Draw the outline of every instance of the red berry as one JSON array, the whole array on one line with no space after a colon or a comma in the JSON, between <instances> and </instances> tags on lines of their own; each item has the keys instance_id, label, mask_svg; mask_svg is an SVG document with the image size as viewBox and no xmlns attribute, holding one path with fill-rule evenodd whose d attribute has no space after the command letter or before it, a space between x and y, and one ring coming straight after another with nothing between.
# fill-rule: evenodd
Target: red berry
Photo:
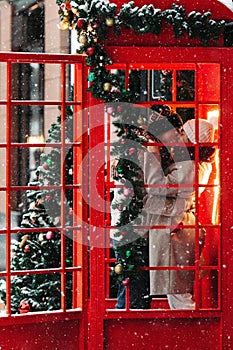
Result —
<instances>
[{"instance_id":1,"label":"red berry","mask_svg":"<svg viewBox=\"0 0 233 350\"><path fill-rule=\"evenodd\" d=\"M26 300L22 300L20 303L20 305L19 310L20 314L27 313L31 311L31 306Z\"/></svg>"},{"instance_id":2,"label":"red berry","mask_svg":"<svg viewBox=\"0 0 233 350\"><path fill-rule=\"evenodd\" d=\"M68 1L64 4L66 5L66 9L69 10L71 9L70 1Z\"/></svg>"},{"instance_id":3,"label":"red berry","mask_svg":"<svg viewBox=\"0 0 233 350\"><path fill-rule=\"evenodd\" d=\"M107 108L107 112L108 114L112 114L114 110L112 106L111 106Z\"/></svg>"},{"instance_id":4,"label":"red berry","mask_svg":"<svg viewBox=\"0 0 233 350\"><path fill-rule=\"evenodd\" d=\"M93 29L95 29L99 28L100 25L99 22L95 22L92 26Z\"/></svg>"},{"instance_id":5,"label":"red berry","mask_svg":"<svg viewBox=\"0 0 233 350\"><path fill-rule=\"evenodd\" d=\"M46 171L49 167L45 162L43 165L43 167Z\"/></svg>"},{"instance_id":6,"label":"red berry","mask_svg":"<svg viewBox=\"0 0 233 350\"><path fill-rule=\"evenodd\" d=\"M130 280L130 279L128 276L126 279L122 281L122 284L123 286L127 286L129 284Z\"/></svg>"},{"instance_id":7,"label":"red berry","mask_svg":"<svg viewBox=\"0 0 233 350\"><path fill-rule=\"evenodd\" d=\"M52 231L48 231L46 234L46 239L49 240L53 239L54 237L54 233Z\"/></svg>"},{"instance_id":8,"label":"red berry","mask_svg":"<svg viewBox=\"0 0 233 350\"><path fill-rule=\"evenodd\" d=\"M127 197L130 196L132 194L132 190L129 188L125 188L123 192L125 194L123 195Z\"/></svg>"},{"instance_id":9,"label":"red berry","mask_svg":"<svg viewBox=\"0 0 233 350\"><path fill-rule=\"evenodd\" d=\"M30 310L26 309L19 309L19 313L22 314L30 312Z\"/></svg>"},{"instance_id":10,"label":"red berry","mask_svg":"<svg viewBox=\"0 0 233 350\"><path fill-rule=\"evenodd\" d=\"M93 55L95 51L94 47L88 47L87 52L89 55Z\"/></svg>"},{"instance_id":11,"label":"red berry","mask_svg":"<svg viewBox=\"0 0 233 350\"><path fill-rule=\"evenodd\" d=\"M130 156L134 154L136 151L136 149L134 148L130 148L128 152L128 153Z\"/></svg>"},{"instance_id":12,"label":"red berry","mask_svg":"<svg viewBox=\"0 0 233 350\"><path fill-rule=\"evenodd\" d=\"M87 23L85 19L81 18L79 18L77 22L77 26L80 28L85 28L87 25Z\"/></svg>"},{"instance_id":13,"label":"red berry","mask_svg":"<svg viewBox=\"0 0 233 350\"><path fill-rule=\"evenodd\" d=\"M30 251L30 246L28 245L26 245L24 249L25 254L26 253L29 253Z\"/></svg>"}]
</instances>

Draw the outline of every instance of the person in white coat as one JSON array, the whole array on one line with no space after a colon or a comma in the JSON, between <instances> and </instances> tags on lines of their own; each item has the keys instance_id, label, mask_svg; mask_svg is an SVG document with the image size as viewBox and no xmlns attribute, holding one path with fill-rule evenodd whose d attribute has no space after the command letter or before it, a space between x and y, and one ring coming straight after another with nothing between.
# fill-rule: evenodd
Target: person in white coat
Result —
<instances>
[{"instance_id":1,"label":"person in white coat","mask_svg":"<svg viewBox=\"0 0 233 350\"><path fill-rule=\"evenodd\" d=\"M194 159L195 151L185 146L185 142L196 142L195 129L196 123L194 119L185 123L182 130L175 129L168 121L170 117L157 116L148 129L151 136L149 140L154 145L148 146L144 156L144 172L145 182L148 187L144 210L146 214L143 224L149 228L149 264L151 268L150 275L150 295L167 295L170 309L194 309L193 292L195 273L194 269L196 256L195 251L196 242L195 217L195 184L196 178L194 173L198 170L198 186L207 184L211 170L211 156L214 152L214 148L209 146L201 147L199 153L198 168ZM208 142L213 142L214 134L214 126L204 119L198 119L199 131L199 143ZM156 145L155 141L166 144L165 148L172 149L173 158L168 161L166 169L162 167L161 145ZM205 235L205 230L200 228L198 237L199 245L199 257L203 247ZM204 190L204 185L197 189L200 194ZM176 149L177 143L181 145L177 153ZM181 268L190 266L193 270Z\"/></svg>"},{"instance_id":2,"label":"person in white coat","mask_svg":"<svg viewBox=\"0 0 233 350\"><path fill-rule=\"evenodd\" d=\"M147 309L150 307L149 286L149 272L146 270L140 270L137 277L131 278L130 285L130 308L143 309ZM119 204L123 201L125 206L130 205L131 200L131 196L125 196L124 191L122 191L122 186L125 185L130 188L130 179L127 180L121 177L117 172L118 164L119 160L115 160L112 164L112 177L115 183L114 194L111 204L111 226L117 226L120 216ZM183 124L181 117L175 112L171 112L171 107L164 105L159 106L161 114L166 118L169 114L170 117L168 125L169 129L177 130L175 133L174 141L178 141L180 133L179 129L182 128ZM140 239L140 248L141 266L148 266L149 262L148 249L148 232L141 233L141 229L138 235L136 228L135 234L132 238L135 244ZM116 308L120 309L125 308L125 287L121 284L118 290ZM125 243L121 241L122 237L117 235L117 229L111 229L110 234L111 242L114 247L115 248ZM139 169L140 179L143 179L143 152L140 147L137 153L138 157L138 165L142 167L140 171ZM167 151L162 156L163 167L167 166L169 155ZM159 115L156 111L151 114L151 122L154 116ZM142 188L142 193L146 198L146 188ZM141 128L142 135L146 135L146 129ZM117 249L115 249L116 259L120 258L117 255ZM170 133L168 129L167 135L170 139ZM136 225L137 220L136 218L135 223ZM140 213L138 217L141 217ZM145 141L144 137L142 136Z\"/></svg>"}]
</instances>

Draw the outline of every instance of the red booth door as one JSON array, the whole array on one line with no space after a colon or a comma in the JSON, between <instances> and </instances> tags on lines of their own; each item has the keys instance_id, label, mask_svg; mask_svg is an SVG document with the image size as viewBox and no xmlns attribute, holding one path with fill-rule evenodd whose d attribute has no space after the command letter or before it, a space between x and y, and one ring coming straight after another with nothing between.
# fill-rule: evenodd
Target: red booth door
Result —
<instances>
[{"instance_id":1,"label":"red booth door","mask_svg":"<svg viewBox=\"0 0 233 350\"><path fill-rule=\"evenodd\" d=\"M166 296L153 297L150 310L130 309L128 301L124 310L115 310L116 292L110 271L113 270L116 260L112 251L110 241L111 224L110 215L110 191L116 187L111 177L111 151L114 140L112 126L113 115L111 109L106 108L101 102L90 99L89 120L89 157L90 161L89 184L90 242L90 266L89 349L113 349L117 348L152 349L196 348L219 349L231 347L231 316L229 312L231 305L231 253L232 245L229 200L232 191L230 183L232 168L230 161L232 151L229 146L232 132L230 127L233 110L230 100L230 88L233 76L231 49L218 48L138 47L108 47L107 51L114 63L110 68L113 74L120 74L127 90L128 83L140 92L134 107L150 108L151 104L158 104L161 96L160 87L156 86L156 77L165 78L170 74L170 87L167 92L169 96L165 102L180 113L184 118L191 119L205 118L215 125L215 145L217 149L215 163L208 185L197 204L198 209L197 220L207 231L205 245L203 252L205 259L204 267L205 275L203 279L196 278L195 289L196 310L169 310ZM194 94L189 98L179 98L183 82L181 81L188 74L194 85ZM126 296L130 294L130 286L127 286ZM199 272L200 266L197 262L195 269Z\"/></svg>"}]
</instances>

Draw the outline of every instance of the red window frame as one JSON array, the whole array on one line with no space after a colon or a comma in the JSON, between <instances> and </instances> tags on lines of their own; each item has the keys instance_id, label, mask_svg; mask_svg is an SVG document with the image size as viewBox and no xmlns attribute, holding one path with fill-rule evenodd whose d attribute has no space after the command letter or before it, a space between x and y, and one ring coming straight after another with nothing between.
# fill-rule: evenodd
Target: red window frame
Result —
<instances>
[{"instance_id":1,"label":"red window frame","mask_svg":"<svg viewBox=\"0 0 233 350\"><path fill-rule=\"evenodd\" d=\"M198 130L198 116L203 115L203 111L207 117L207 111L220 110L220 63L208 63L199 61L192 63L144 63L118 63L111 66L111 69L125 70L125 89L129 84L129 74L131 69L140 70L171 70L174 72L172 86L172 100L163 102L174 108L194 108L195 112L196 126ZM195 223L196 239L195 243L196 249L196 262L194 267L186 267L196 270L194 292L196 304L196 311L208 310L217 311L221 309L221 273L221 255L220 222L214 223L208 222L200 226L198 222L200 204L197 204L196 213L196 225ZM200 269L199 265L198 246L198 233L200 227L217 231L218 241L216 249L218 255L217 262L213 264L206 264L203 270L210 271L216 271L218 283L217 290L218 300L206 303L208 296L203 296L203 290L211 289L210 284L199 280L199 273ZM194 70L195 74L195 97L193 101L176 101L176 70ZM116 299L111 299L109 294L110 288L110 271L116 259L110 257L110 249L107 248L105 255L105 307L109 317L115 307ZM112 145L110 128L111 122L111 117L109 114L107 133L106 131L107 138L106 142L107 148L107 155L106 162L107 166L106 173L106 193L109 204L110 202L110 189L114 189L114 183L111 179L111 163L110 150ZM166 298L155 298L152 302L152 310L159 313L161 309L169 309L166 302ZM135 310L131 310L129 301L130 293L130 286L126 285L126 315L129 312L135 314ZM109 242L109 230L112 229L110 216L107 214L106 221L107 226L106 235L106 242ZM194 187L197 199L199 190L198 179L198 172L196 171ZM220 122L218 119L218 136L213 144L219 151L220 147L219 128ZM137 101L138 106L150 107L154 102L153 100L145 102ZM218 191L220 184L212 183L206 186L210 192L215 189ZM147 270L161 269L161 267L148 267ZM198 157L196 157L196 169L198 169ZM217 71L216 74L211 74L211 69ZM218 204L221 197L218 192ZM180 268L172 267L172 271ZM198 153L197 144L196 146L196 156ZM205 79L206 74L211 77ZM208 91L207 84L211 86ZM217 176L219 182L220 177L218 173ZM216 88L215 96L213 91ZM220 164L218 162L218 172ZM212 81L214 76L216 80ZM168 267L163 268L168 270ZM118 311L114 310L115 314ZM166 310L167 314L170 311ZM144 313L148 312L143 310Z\"/></svg>"},{"instance_id":2,"label":"red window frame","mask_svg":"<svg viewBox=\"0 0 233 350\"><path fill-rule=\"evenodd\" d=\"M11 311L11 280L12 276L28 274L45 274L59 273L61 277L61 309L53 312L49 311L34 313L29 313L26 317L33 319L46 317L46 320L61 317L62 320L69 311L70 319L79 317L80 312L83 308L83 301L86 297L88 291L84 288L87 265L85 262L88 254L84 254L85 248L83 244L83 231L79 221L85 216L82 205L78 204L82 198L80 182L80 168L82 165L80 161L84 152L84 148L81 131L83 126L83 122L77 119L77 115L83 110L84 98L83 93L86 85L83 78L84 71L83 69L84 57L75 55L47 54L0 53L0 64L5 67L6 75L6 96L0 100L0 105L6 107L6 133L5 142L1 142L1 148L5 149L6 155L6 181L5 186L1 186L0 191L6 194L6 202L5 206L6 218L6 228L0 230L0 234L5 234L6 238L6 271L0 272L0 276L6 278L6 314L8 321L15 318ZM28 186L12 186L11 180L12 162L12 157L11 152L13 148L28 149L32 147L46 147L46 142L36 143L22 143L12 142L12 117L11 115L12 107L18 105L29 106L33 105L46 106L60 106L61 110L61 143L49 144L49 147L60 147L61 151L61 159L65 159L65 152L68 145L65 139L65 130L66 106L73 106L74 110L74 130L79 129L78 136L70 146L74 149L74 161L77 166L74 166L74 182L72 186L75 212L73 226L70 228L73 232L73 263L72 267L67 267L65 260L65 240L66 235L65 204L61 205L61 223L59 230L61 233L61 267L52 269L15 271L11 271L11 236L17 233L19 229L11 227L11 195L13 191L24 191L28 190ZM60 67L60 98L57 100L17 100L12 98L12 64L25 64L36 63L46 65L55 65ZM68 272L73 274L73 282L72 293L73 297L72 306L72 310L66 310L66 275ZM67 100L67 70L71 64L74 68L74 96L73 101ZM65 170L63 162L61 162L61 184L58 186L61 192L61 203L65 203ZM21 232L47 232L46 228L33 229L19 228ZM38 190L39 186L31 186L30 189L34 190ZM0 322L5 322L5 317L0 317ZM49 190L55 186L45 186ZM51 232L59 228L51 228Z\"/></svg>"}]
</instances>

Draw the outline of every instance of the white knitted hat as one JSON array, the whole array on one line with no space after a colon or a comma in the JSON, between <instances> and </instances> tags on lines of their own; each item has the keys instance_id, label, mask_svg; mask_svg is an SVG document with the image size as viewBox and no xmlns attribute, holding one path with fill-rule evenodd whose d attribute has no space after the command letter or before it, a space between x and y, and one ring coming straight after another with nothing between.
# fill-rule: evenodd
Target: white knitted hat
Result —
<instances>
[{"instance_id":1,"label":"white knitted hat","mask_svg":"<svg viewBox=\"0 0 233 350\"><path fill-rule=\"evenodd\" d=\"M214 127L211 123L204 119L200 119L198 120L199 130L199 142L213 142L214 140ZM192 120L188 120L183 126L183 128L189 140L194 143L196 141L195 134L195 119L190 119Z\"/></svg>"}]
</instances>

